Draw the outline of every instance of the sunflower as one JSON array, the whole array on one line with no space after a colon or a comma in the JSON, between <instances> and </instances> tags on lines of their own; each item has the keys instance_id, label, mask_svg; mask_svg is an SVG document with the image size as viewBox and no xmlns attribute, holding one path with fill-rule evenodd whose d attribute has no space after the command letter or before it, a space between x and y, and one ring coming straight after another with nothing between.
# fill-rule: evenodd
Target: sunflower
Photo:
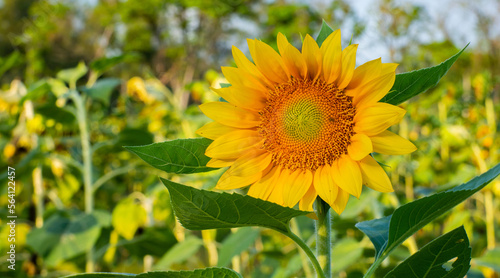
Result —
<instances>
[{"instance_id":1,"label":"sunflower","mask_svg":"<svg viewBox=\"0 0 500 278\"><path fill-rule=\"evenodd\" d=\"M249 186L248 195L292 208L298 203L301 210L312 210L313 203L317 196L326 202L339 214L344 210L350 195L359 198L363 184L379 192L392 192L393 188L386 173L370 154L374 152L385 154L407 154L417 149L412 143L386 129L400 121L406 112L402 108L378 101L389 92L394 82L397 64L381 63L381 59L373 60L355 68L357 45L351 45L342 50L340 29L328 36L320 47L310 35L305 36L301 52L289 43L282 33L277 36L278 53L270 46L258 40L247 40L253 63L238 49L233 46L232 53L237 67L222 67L222 71L231 86L213 90L228 102L213 102L200 105L201 111L214 121L197 130L198 135L214 140L205 151L211 159L206 166L213 167L230 167L219 179L216 188L226 190Z\"/></svg>"}]
</instances>

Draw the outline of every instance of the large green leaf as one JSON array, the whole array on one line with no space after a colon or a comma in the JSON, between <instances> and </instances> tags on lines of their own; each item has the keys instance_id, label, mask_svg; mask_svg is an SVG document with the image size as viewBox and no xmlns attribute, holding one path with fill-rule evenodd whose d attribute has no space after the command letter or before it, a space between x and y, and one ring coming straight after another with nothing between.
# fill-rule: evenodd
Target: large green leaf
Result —
<instances>
[{"instance_id":1,"label":"large green leaf","mask_svg":"<svg viewBox=\"0 0 500 278\"><path fill-rule=\"evenodd\" d=\"M47 219L44 224L43 228L36 228L29 232L26 239L26 243L39 255L45 258L49 253L57 244L61 236L64 232L67 227L70 223L70 219L66 217L56 214Z\"/></svg>"},{"instance_id":2,"label":"large green leaf","mask_svg":"<svg viewBox=\"0 0 500 278\"><path fill-rule=\"evenodd\" d=\"M192 271L164 271L150 272L134 275L135 274L112 273L95 273L81 274L66 276L68 278L128 278L132 277L139 278L242 278L242 276L230 269L224 268L207 268L205 269L199 269Z\"/></svg>"},{"instance_id":3,"label":"large green leaf","mask_svg":"<svg viewBox=\"0 0 500 278\"><path fill-rule=\"evenodd\" d=\"M245 227L240 229L226 238L221 245L219 253L217 266L222 267L226 266L230 263L232 258L250 247L255 241L258 237L261 232L257 229L249 227Z\"/></svg>"},{"instance_id":4,"label":"large green leaf","mask_svg":"<svg viewBox=\"0 0 500 278\"><path fill-rule=\"evenodd\" d=\"M141 146L126 146L125 148L139 156L139 157L152 166L169 173L186 174L204 172L215 170L215 168L206 167L206 163L211 159L204 154L207 147L212 141L205 138L192 138L190 139L180 139L147 145Z\"/></svg>"},{"instance_id":5,"label":"large green leaf","mask_svg":"<svg viewBox=\"0 0 500 278\"><path fill-rule=\"evenodd\" d=\"M454 230L434 240L425 246L413 255L400 264L386 275L385 278L395 278L399 277L412 278L430 278L434 277L447 278L461 278L465 276L470 268L471 252L467 235L462 225ZM445 268L445 264L456 258L449 269Z\"/></svg>"},{"instance_id":6,"label":"large green leaf","mask_svg":"<svg viewBox=\"0 0 500 278\"><path fill-rule=\"evenodd\" d=\"M396 75L395 83L390 91L381 101L395 105L399 104L419 94L424 92L430 88L436 86L440 80L447 72L467 47L468 45L456 54L440 64L436 66L399 74Z\"/></svg>"},{"instance_id":7,"label":"large green leaf","mask_svg":"<svg viewBox=\"0 0 500 278\"><path fill-rule=\"evenodd\" d=\"M297 210L281 206L273 203L247 196L236 194L220 193L201 190L176 183L161 178L161 180L170 192L171 202L175 213L181 224L186 228L192 230L197 230L251 226L261 226L277 230L284 233L288 233L288 225L290 220L295 217L308 214L309 212Z\"/></svg>"},{"instance_id":8,"label":"large green leaf","mask_svg":"<svg viewBox=\"0 0 500 278\"><path fill-rule=\"evenodd\" d=\"M49 266L55 266L65 260L88 251L93 247L99 236L101 231L101 226L98 218L92 214L79 213L75 216L70 218L62 215L56 214L49 219L42 228L38 228L31 231L27 237L27 244L33 248L39 254L46 258L45 262Z\"/></svg>"},{"instance_id":9,"label":"large green leaf","mask_svg":"<svg viewBox=\"0 0 500 278\"><path fill-rule=\"evenodd\" d=\"M383 218L359 223L355 225L370 237L376 248L376 260L374 264L375 269L383 259L405 240L427 224L445 213L483 188L500 174L500 163L496 166L466 183L446 191L429 196L404 205L395 210L391 217L388 226L387 224L388 218ZM388 240L384 241L385 237Z\"/></svg>"}]
</instances>

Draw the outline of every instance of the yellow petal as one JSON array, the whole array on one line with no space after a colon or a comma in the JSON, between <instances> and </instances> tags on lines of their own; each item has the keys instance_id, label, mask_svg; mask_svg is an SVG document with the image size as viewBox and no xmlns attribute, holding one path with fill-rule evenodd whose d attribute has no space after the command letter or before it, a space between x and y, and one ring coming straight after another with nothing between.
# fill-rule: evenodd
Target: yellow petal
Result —
<instances>
[{"instance_id":1,"label":"yellow petal","mask_svg":"<svg viewBox=\"0 0 500 278\"><path fill-rule=\"evenodd\" d=\"M222 159L236 159L238 158L248 151L254 149L259 149L262 143L262 138L257 131L249 130L239 130L227 134L218 138L211 143L206 149L205 153L208 157Z\"/></svg>"},{"instance_id":2,"label":"yellow petal","mask_svg":"<svg viewBox=\"0 0 500 278\"><path fill-rule=\"evenodd\" d=\"M307 67L304 58L299 51L299 50L289 43L286 38L283 34L279 33L278 36L278 47L284 64L288 71L293 76L298 79L305 77L307 73Z\"/></svg>"},{"instance_id":3,"label":"yellow petal","mask_svg":"<svg viewBox=\"0 0 500 278\"><path fill-rule=\"evenodd\" d=\"M412 152L417 149L415 145L406 139L402 137L387 130L386 130L370 138L373 144L373 151L378 153L394 155L407 154Z\"/></svg>"},{"instance_id":4,"label":"yellow petal","mask_svg":"<svg viewBox=\"0 0 500 278\"><path fill-rule=\"evenodd\" d=\"M251 56L251 57L255 57L256 56L256 52L255 48L256 50L255 44L256 40L250 39L247 38L247 42ZM255 60L254 61L255 63Z\"/></svg>"},{"instance_id":5,"label":"yellow petal","mask_svg":"<svg viewBox=\"0 0 500 278\"><path fill-rule=\"evenodd\" d=\"M341 189L358 198L361 194L362 188L362 178L360 170L358 164L354 161L347 155L343 155L338 161L338 167L332 167L332 172L334 181Z\"/></svg>"},{"instance_id":6,"label":"yellow petal","mask_svg":"<svg viewBox=\"0 0 500 278\"><path fill-rule=\"evenodd\" d=\"M372 80L362 87L357 89L353 96L353 101L354 105L360 108L362 107L371 105L376 103L386 95L392 87L394 83L395 79L395 73L393 72L381 76Z\"/></svg>"},{"instance_id":7,"label":"yellow petal","mask_svg":"<svg viewBox=\"0 0 500 278\"><path fill-rule=\"evenodd\" d=\"M314 178L314 187L318 195L326 202L331 206L333 206L335 200L336 200L338 192L338 186L334 183L332 169L331 165L325 165L319 168L315 171ZM336 164L336 160L333 167L338 167Z\"/></svg>"},{"instance_id":8,"label":"yellow petal","mask_svg":"<svg viewBox=\"0 0 500 278\"><path fill-rule=\"evenodd\" d=\"M283 62L279 54L270 46L260 41L256 40L254 42L254 53L252 53L253 60L254 60L256 65L260 72L272 81L278 84L283 83L288 81L289 77Z\"/></svg>"},{"instance_id":9,"label":"yellow petal","mask_svg":"<svg viewBox=\"0 0 500 278\"><path fill-rule=\"evenodd\" d=\"M406 112L405 110L396 106L390 104L384 103L376 103L371 106L367 107L356 113L354 117L355 126L354 127L354 131L357 133L362 133L370 137L378 134L385 130L396 123L400 122Z\"/></svg>"},{"instance_id":10,"label":"yellow petal","mask_svg":"<svg viewBox=\"0 0 500 278\"><path fill-rule=\"evenodd\" d=\"M377 191L382 192L394 192L393 188L388 176L381 166L370 156L368 156L358 162L360 167L363 179L363 183L370 188Z\"/></svg>"},{"instance_id":11,"label":"yellow petal","mask_svg":"<svg viewBox=\"0 0 500 278\"><path fill-rule=\"evenodd\" d=\"M213 120L225 125L238 128L250 128L258 126L260 123L260 117L258 113L247 110L237 107L232 104L224 102L209 102L199 106L200 110L207 116Z\"/></svg>"},{"instance_id":12,"label":"yellow petal","mask_svg":"<svg viewBox=\"0 0 500 278\"><path fill-rule=\"evenodd\" d=\"M244 87L259 91L265 92L269 89L263 85L259 80L247 72L239 68L231 67L221 67L222 72L223 74L230 84L235 85L240 87Z\"/></svg>"},{"instance_id":13,"label":"yellow petal","mask_svg":"<svg viewBox=\"0 0 500 278\"><path fill-rule=\"evenodd\" d=\"M356 161L358 161L362 159L373 151L372 143L369 137L363 134L357 133L352 136L350 140L351 140L351 144L348 147L348 153L351 158Z\"/></svg>"},{"instance_id":14,"label":"yellow petal","mask_svg":"<svg viewBox=\"0 0 500 278\"><path fill-rule=\"evenodd\" d=\"M308 190L302 198L299 203L299 209L305 211L313 211L313 204L317 196L318 196L315 189L313 185L311 184Z\"/></svg>"},{"instance_id":15,"label":"yellow petal","mask_svg":"<svg viewBox=\"0 0 500 278\"><path fill-rule=\"evenodd\" d=\"M339 89L343 89L348 85L352 78L354 72L356 60L356 53L358 45L354 44L347 47L342 51L342 68L340 76L337 82L338 86Z\"/></svg>"},{"instance_id":16,"label":"yellow petal","mask_svg":"<svg viewBox=\"0 0 500 278\"><path fill-rule=\"evenodd\" d=\"M349 193L348 193L340 188L338 193L337 198L334 203L331 207L333 208L336 213L340 215L344 210L348 201L349 197Z\"/></svg>"},{"instance_id":17,"label":"yellow petal","mask_svg":"<svg viewBox=\"0 0 500 278\"><path fill-rule=\"evenodd\" d=\"M255 151L250 151L236 160L234 164L231 167L232 174L234 175L243 177L250 176L258 172L261 172L267 168L271 162L273 156L268 152L264 150L257 150Z\"/></svg>"},{"instance_id":18,"label":"yellow petal","mask_svg":"<svg viewBox=\"0 0 500 278\"><path fill-rule=\"evenodd\" d=\"M287 185L287 181L290 175L290 170L288 169L282 169L279 171L279 175L278 177L275 181L274 187L267 200L271 202L276 203L283 206L284 204L283 200L283 196L285 188Z\"/></svg>"},{"instance_id":19,"label":"yellow petal","mask_svg":"<svg viewBox=\"0 0 500 278\"><path fill-rule=\"evenodd\" d=\"M234 176L231 172L229 168L220 178L215 188L218 189L223 190L227 190L239 188L247 186L255 182L261 178L262 176L262 172L259 172L251 176L245 177Z\"/></svg>"},{"instance_id":20,"label":"yellow petal","mask_svg":"<svg viewBox=\"0 0 500 278\"><path fill-rule=\"evenodd\" d=\"M206 124L202 127L197 130L196 133L197 134L201 136L209 139L214 140L228 133L239 130L238 128L226 126L221 124L217 122L211 122Z\"/></svg>"},{"instance_id":21,"label":"yellow petal","mask_svg":"<svg viewBox=\"0 0 500 278\"><path fill-rule=\"evenodd\" d=\"M243 52L234 46L233 45L232 50L233 57L238 68L242 69L250 74L258 80L265 86L269 88L273 88L274 87L273 83L266 78L258 69L243 53Z\"/></svg>"},{"instance_id":22,"label":"yellow petal","mask_svg":"<svg viewBox=\"0 0 500 278\"><path fill-rule=\"evenodd\" d=\"M219 168L228 167L232 165L235 161L234 159L230 160L225 160L213 158L205 165L208 167L215 168Z\"/></svg>"},{"instance_id":23,"label":"yellow petal","mask_svg":"<svg viewBox=\"0 0 500 278\"><path fill-rule=\"evenodd\" d=\"M383 63L382 66L380 74L383 75L390 73L395 72L399 64L395 63Z\"/></svg>"},{"instance_id":24,"label":"yellow petal","mask_svg":"<svg viewBox=\"0 0 500 278\"><path fill-rule=\"evenodd\" d=\"M292 207L296 205L305 194L309 188L312 183L313 179L312 173L308 170L294 170L289 176L286 182L286 186L283 190L283 198L284 206Z\"/></svg>"},{"instance_id":25,"label":"yellow petal","mask_svg":"<svg viewBox=\"0 0 500 278\"><path fill-rule=\"evenodd\" d=\"M283 56L283 55L285 48L289 43L285 35L283 35L280 31L277 36L277 42L278 50L281 56Z\"/></svg>"},{"instance_id":26,"label":"yellow petal","mask_svg":"<svg viewBox=\"0 0 500 278\"><path fill-rule=\"evenodd\" d=\"M306 35L303 43L302 52L302 56L303 56L307 66L307 72L309 77L313 80L317 79L321 72L322 66L322 62L323 58L319 47L314 39L310 35Z\"/></svg>"},{"instance_id":27,"label":"yellow petal","mask_svg":"<svg viewBox=\"0 0 500 278\"><path fill-rule=\"evenodd\" d=\"M231 85L233 86L218 89L212 88L211 89L224 99L230 103L241 108L250 109L250 110L259 111L265 107L267 98L267 94L261 91L245 87L235 85Z\"/></svg>"},{"instance_id":28,"label":"yellow petal","mask_svg":"<svg viewBox=\"0 0 500 278\"><path fill-rule=\"evenodd\" d=\"M355 69L351 81L346 88L345 93L352 96L350 92L360 86L364 85L375 78L380 76L380 72L382 67L381 58L380 58L367 62L360 66Z\"/></svg>"},{"instance_id":29,"label":"yellow petal","mask_svg":"<svg viewBox=\"0 0 500 278\"><path fill-rule=\"evenodd\" d=\"M337 80L341 73L342 67L342 56L341 39L341 35L340 28L328 36L322 44L320 49L322 53L323 57L322 68L323 66L323 77L326 83L331 83Z\"/></svg>"},{"instance_id":30,"label":"yellow petal","mask_svg":"<svg viewBox=\"0 0 500 278\"><path fill-rule=\"evenodd\" d=\"M252 185L251 186L247 194L253 197L265 200L267 200L269 196L275 187L276 185L276 181L280 174L280 171L278 167L274 167L267 173L259 180Z\"/></svg>"}]
</instances>

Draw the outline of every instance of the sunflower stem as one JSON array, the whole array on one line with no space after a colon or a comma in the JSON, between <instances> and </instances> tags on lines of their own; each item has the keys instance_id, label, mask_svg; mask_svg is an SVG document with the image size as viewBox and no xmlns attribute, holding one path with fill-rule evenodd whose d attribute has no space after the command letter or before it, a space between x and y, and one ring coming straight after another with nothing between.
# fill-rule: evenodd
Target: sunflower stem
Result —
<instances>
[{"instance_id":1,"label":"sunflower stem","mask_svg":"<svg viewBox=\"0 0 500 278\"><path fill-rule=\"evenodd\" d=\"M329 208L330 208L328 204L318 197L316 204L316 213L318 218L317 222L316 237L316 243L317 255L318 261L326 277L331 278L331 217Z\"/></svg>"},{"instance_id":2,"label":"sunflower stem","mask_svg":"<svg viewBox=\"0 0 500 278\"><path fill-rule=\"evenodd\" d=\"M330 278L330 276L325 276L325 274L324 274L321 266L313 252L305 242L288 228L288 232L284 234L281 230L280 232L287 236L300 246L299 247L306 253L314 267L315 270L318 278Z\"/></svg>"}]
</instances>

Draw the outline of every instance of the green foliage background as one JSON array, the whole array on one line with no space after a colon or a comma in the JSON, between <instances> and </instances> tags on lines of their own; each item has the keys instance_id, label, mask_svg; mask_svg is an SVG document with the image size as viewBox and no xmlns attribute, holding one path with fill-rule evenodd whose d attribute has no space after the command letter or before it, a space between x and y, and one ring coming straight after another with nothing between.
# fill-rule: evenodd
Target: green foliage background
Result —
<instances>
[{"instance_id":1,"label":"green foliage background","mask_svg":"<svg viewBox=\"0 0 500 278\"><path fill-rule=\"evenodd\" d=\"M196 108L200 103L218 99L208 88L224 82L219 66L232 65L231 44L245 49L245 38L259 38L273 45L278 32L283 32L297 47L305 34L317 35L323 19L334 28L342 27L344 44L375 32L390 55L382 60L400 63L398 70L403 72L435 65L457 53L467 42L459 45L441 25L429 25L429 8L388 0L372 1L375 29L345 0L319 7L287 1L208 0L148 1L125 0L68 1L5 0L0 2L0 189L0 264L2 277L56 277L86 271L87 250L94 249L95 270L134 273L152 270L189 270L214 266L234 268L245 277L313 277L313 270L292 241L273 230L250 228L192 231L185 230L174 218L168 192L157 176L198 188L212 189L222 171L186 175L166 174L147 165L122 146L144 145L171 139L195 137L194 131L209 120ZM402 105L408 112L403 121L391 130L415 143L419 150L408 156L381 156L395 188L395 194L382 194L366 189L359 200L351 198L343 215L334 215L333 272L338 277L361 277L372 263L375 252L369 239L353 224L391 214L400 205L462 183L499 163L500 67L500 36L494 32L495 18L482 13L469 2L478 19L472 28L478 41L468 47L438 86ZM401 261L440 235L463 225L472 246L471 277L499 277L500 267L500 182L496 180L446 215L426 226L392 253L375 275L381 277ZM65 94L76 89L84 95L92 154L94 210L85 215L83 156L78 118L73 113L74 101ZM9 271L4 257L8 251L7 166L16 168L17 267L15 272ZM301 215L291 222L292 230L310 243L314 232L313 220ZM414 31L444 33L441 37L425 43L412 36ZM367 59L379 58L368 54Z\"/></svg>"}]
</instances>

